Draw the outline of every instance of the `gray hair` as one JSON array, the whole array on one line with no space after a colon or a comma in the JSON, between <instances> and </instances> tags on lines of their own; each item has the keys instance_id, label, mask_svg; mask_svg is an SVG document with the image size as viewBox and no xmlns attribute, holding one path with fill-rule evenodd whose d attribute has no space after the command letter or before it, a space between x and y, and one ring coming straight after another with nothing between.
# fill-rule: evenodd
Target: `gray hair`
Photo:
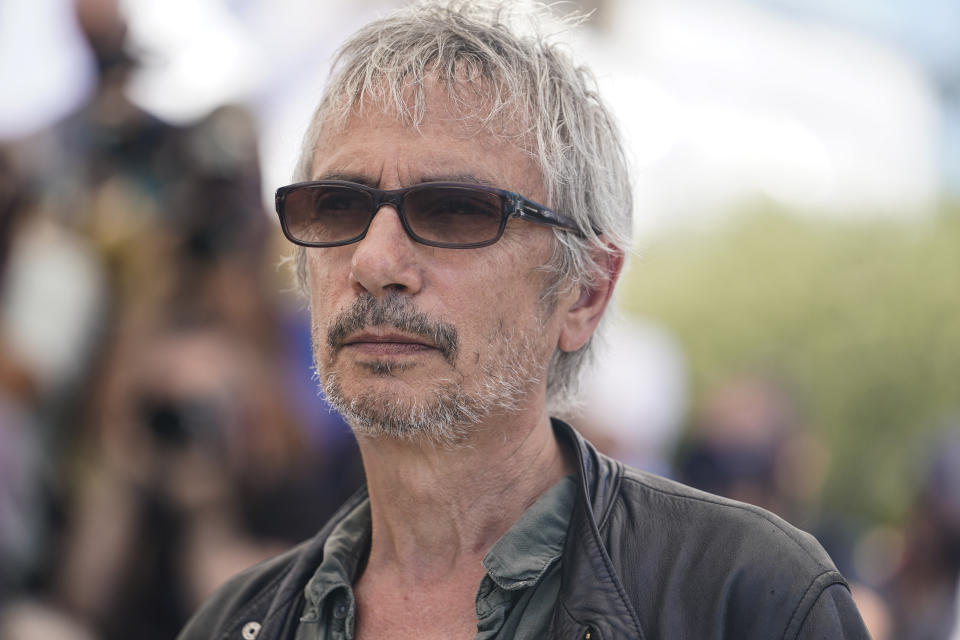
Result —
<instances>
[{"instance_id":1,"label":"gray hair","mask_svg":"<svg viewBox=\"0 0 960 640\"><path fill-rule=\"evenodd\" d=\"M468 102L461 92L472 87L483 101L479 124L500 135L520 129L518 139L539 164L550 207L576 221L582 235L556 231L553 255L542 268L549 278L540 300L548 309L561 292L590 284L604 275L604 263L597 256L629 253L632 228L632 193L627 163L614 117L599 96L592 72L572 61L551 36L540 33L537 19L543 11L524 12L503 3L433 1L409 6L362 28L339 49L320 103L308 129L294 177L296 181L310 180L315 150L324 128L341 124L368 100L384 110L393 109L400 120L418 128L425 111L425 81L435 79L448 90L452 103L464 106ZM551 411L566 411L575 405L580 372L592 356L594 337L576 352L555 351L548 374L548 397ZM307 293L305 251L299 246L294 260L297 285ZM532 29L522 30L520 18Z\"/></svg>"}]
</instances>

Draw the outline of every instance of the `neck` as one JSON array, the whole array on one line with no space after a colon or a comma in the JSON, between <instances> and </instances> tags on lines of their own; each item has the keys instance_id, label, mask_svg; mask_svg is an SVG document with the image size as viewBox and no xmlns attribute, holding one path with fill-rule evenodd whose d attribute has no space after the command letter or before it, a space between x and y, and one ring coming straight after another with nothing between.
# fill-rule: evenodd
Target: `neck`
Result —
<instances>
[{"instance_id":1,"label":"neck","mask_svg":"<svg viewBox=\"0 0 960 640\"><path fill-rule=\"evenodd\" d=\"M453 574L466 565L480 571L480 559L538 497L574 468L555 439L548 416L544 412L534 416L516 415L502 416L474 429L468 441L449 448L420 442L412 443L386 438L361 438L359 442L366 472L371 505L372 539L367 570L388 571L406 581L431 580Z\"/></svg>"}]
</instances>

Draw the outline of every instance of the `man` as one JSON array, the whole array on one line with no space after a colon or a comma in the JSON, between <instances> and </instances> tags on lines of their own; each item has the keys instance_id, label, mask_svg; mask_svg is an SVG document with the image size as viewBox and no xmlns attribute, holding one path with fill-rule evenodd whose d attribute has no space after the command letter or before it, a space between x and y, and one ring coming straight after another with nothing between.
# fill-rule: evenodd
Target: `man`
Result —
<instances>
[{"instance_id":1,"label":"man","mask_svg":"<svg viewBox=\"0 0 960 640\"><path fill-rule=\"evenodd\" d=\"M278 190L277 207L286 236L298 245L297 272L310 300L317 372L327 397L352 424L360 445L368 484L311 541L232 580L190 622L181 638L392 638L649 638L867 638L842 577L814 539L760 509L721 499L627 468L599 454L570 427L549 417L570 398L622 266L631 226L630 187L617 133L587 74L543 38L516 36L497 11L429 6L408 9L364 28L344 45L307 137L295 184Z\"/></svg>"}]
</instances>

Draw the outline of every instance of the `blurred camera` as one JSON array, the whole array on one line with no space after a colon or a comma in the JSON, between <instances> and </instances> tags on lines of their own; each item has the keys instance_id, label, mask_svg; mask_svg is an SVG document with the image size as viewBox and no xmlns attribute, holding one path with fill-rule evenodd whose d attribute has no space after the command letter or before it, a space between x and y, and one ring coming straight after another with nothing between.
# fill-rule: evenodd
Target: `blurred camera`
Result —
<instances>
[{"instance_id":1,"label":"blurred camera","mask_svg":"<svg viewBox=\"0 0 960 640\"><path fill-rule=\"evenodd\" d=\"M219 442L221 435L221 419L220 412L215 401L205 398L176 398L150 394L142 394L138 403L141 422L149 432L155 442L159 445L171 448L184 448L199 443L213 446Z\"/></svg>"}]
</instances>

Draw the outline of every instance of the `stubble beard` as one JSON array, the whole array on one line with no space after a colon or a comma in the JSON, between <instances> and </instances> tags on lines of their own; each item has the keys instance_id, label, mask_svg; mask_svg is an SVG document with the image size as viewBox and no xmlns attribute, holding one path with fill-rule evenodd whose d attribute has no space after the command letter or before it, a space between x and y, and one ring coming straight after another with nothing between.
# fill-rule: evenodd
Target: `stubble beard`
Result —
<instances>
[{"instance_id":1,"label":"stubble beard","mask_svg":"<svg viewBox=\"0 0 960 640\"><path fill-rule=\"evenodd\" d=\"M326 328L314 323L312 328L315 371L328 403L339 412L360 438L391 438L403 441L429 443L445 447L463 445L483 422L496 413L515 413L545 374L544 356L539 353L534 339L539 333L541 319L538 313L533 331L511 330L501 321L484 342L491 352L479 355L480 367L468 389L455 367L459 354L459 341L455 326L432 320L416 310L408 299L398 296L378 299L365 294ZM417 398L372 388L346 389L332 365L344 336L363 327L388 327L422 336L438 347L451 366L452 376L432 381L432 390L425 397ZM372 374L385 377L393 376L406 367L387 363L365 365ZM322 355L329 352L329 362L322 364Z\"/></svg>"}]
</instances>

